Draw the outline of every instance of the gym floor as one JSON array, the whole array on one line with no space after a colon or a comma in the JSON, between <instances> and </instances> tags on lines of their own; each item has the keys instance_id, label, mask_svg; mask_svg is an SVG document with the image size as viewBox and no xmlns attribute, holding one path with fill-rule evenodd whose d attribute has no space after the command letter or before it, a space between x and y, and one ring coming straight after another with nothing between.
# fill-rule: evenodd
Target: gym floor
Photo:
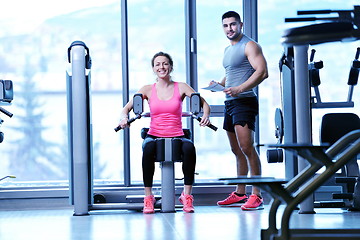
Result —
<instances>
[{"instance_id":1,"label":"gym floor","mask_svg":"<svg viewBox=\"0 0 360 240\"><path fill-rule=\"evenodd\" d=\"M196 213L183 213L180 207L176 213L162 213L158 211L154 214L145 215L141 212L124 210L120 211L92 211L89 216L73 216L73 208L67 208L48 210L44 209L38 210L0 210L0 240L7 240L80 240L103 239L109 240L116 239L133 240L217 240L222 239L231 240L260 239L260 230L268 227L268 213L270 205L266 205L264 210L246 212L237 207L199 206L195 206ZM360 228L360 212L351 212L337 208L315 208L316 214L303 214L293 213L290 224L291 228L320 228L332 229L343 228L347 229ZM281 206L279 212L280 214L285 207ZM280 220L280 215L278 215L278 227Z\"/></svg>"}]
</instances>

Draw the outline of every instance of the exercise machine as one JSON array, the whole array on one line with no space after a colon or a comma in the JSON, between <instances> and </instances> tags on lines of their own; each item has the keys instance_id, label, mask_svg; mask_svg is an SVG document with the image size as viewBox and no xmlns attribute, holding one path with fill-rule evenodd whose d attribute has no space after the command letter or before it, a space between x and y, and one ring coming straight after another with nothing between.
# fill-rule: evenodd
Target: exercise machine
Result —
<instances>
[{"instance_id":1,"label":"exercise machine","mask_svg":"<svg viewBox=\"0 0 360 240\"><path fill-rule=\"evenodd\" d=\"M85 43L81 41L74 41L68 49L68 60L71 65L71 73L66 72L67 80L67 96L68 118L68 129L70 168L70 179L69 183L70 195L70 201L74 206L74 215L87 215L89 206L93 201L93 187L91 179L92 179L92 138L91 134L92 126L91 114L90 79L91 59L89 50Z\"/></svg>"},{"instance_id":2,"label":"exercise machine","mask_svg":"<svg viewBox=\"0 0 360 240\"><path fill-rule=\"evenodd\" d=\"M0 112L11 118L13 115L13 114L2 107L1 106L2 105L10 105L13 99L13 85L11 80L0 80L0 108ZM4 139L4 133L0 131L0 143L2 143ZM0 118L0 127L4 121Z\"/></svg>"},{"instance_id":3,"label":"exercise machine","mask_svg":"<svg viewBox=\"0 0 360 240\"><path fill-rule=\"evenodd\" d=\"M156 162L160 162L161 172L161 212L175 212L175 186L174 163L177 162L182 162L181 149L182 140L178 138L156 138ZM199 93L193 93L190 98L190 112L183 112L182 117L192 117L200 122L202 118L197 115L201 112L201 99ZM135 113L135 117L128 120L129 125L136 120L142 117L150 117L150 113L143 113L143 99L142 94L134 94L133 103L133 112ZM186 138L191 140L191 131L188 129L183 129ZM142 128L141 136L144 140L149 129L149 128ZM215 131L218 128L211 124L208 127ZM117 133L121 128L117 127L114 129ZM144 196L140 196L141 201Z\"/></svg>"},{"instance_id":4,"label":"exercise machine","mask_svg":"<svg viewBox=\"0 0 360 240\"><path fill-rule=\"evenodd\" d=\"M279 107L275 112L275 135L278 140L278 143L282 143L284 138L284 143L296 143L296 118L295 105L294 64L294 54L293 47L288 47L280 60L279 65L282 75L282 79L283 112ZM310 60L308 67L309 85L313 88L314 93L310 98L310 110L322 108L349 108L354 107L354 103L352 99L354 87L358 81L360 63L358 59L359 57L360 48L357 48L354 61L351 66L347 84L349 84L348 97L341 102L323 102L320 95L319 87L321 83L319 71L325 66L322 61L314 62L315 49L311 49ZM346 167L342 168L341 174L336 174L335 180L331 179L322 187L328 191L337 191L342 188L343 193L339 194L333 194L333 199L343 199L345 200L315 201L313 206L318 207L350 207L350 195L353 191L355 181L355 177L359 175L359 169L356 160L349 163L352 167ZM331 144L351 130L359 129L358 116L352 116L348 119L349 113L335 113L323 118L320 137L322 143L329 136L324 137L327 133L341 132L341 134L336 134L337 138L332 138ZM276 149L267 149L268 163L282 162L285 157L286 178L289 179L295 176L298 171L297 159L293 152L284 151L280 148ZM335 115L338 117L332 117L331 124L329 117ZM358 173L354 174L355 170ZM342 184L341 187L338 183Z\"/></svg>"},{"instance_id":5,"label":"exercise machine","mask_svg":"<svg viewBox=\"0 0 360 240\"><path fill-rule=\"evenodd\" d=\"M360 229L290 229L289 225L291 214L300 205L298 213L315 213L313 209L313 193L339 170L360 153L360 130L351 131L331 145L313 146L311 136L311 101L309 71L315 69L315 64L309 68L308 59L308 49L310 45L339 41L352 41L360 39L360 6L354 6L354 10L340 10L298 11L298 15L311 14L320 14L337 13L339 17L323 18L305 18L285 19L285 22L322 20L326 22L299 27L286 30L282 39L285 50L285 55L282 59L284 68L282 76L291 81L284 81L284 87L290 94L284 97L284 117L280 116L276 122L277 128L283 127L284 132L278 129L277 133L283 133L284 143L271 146L277 149L284 149L286 153L291 153L290 158L285 153L285 160L286 168L291 167L290 172L293 176L289 176L288 171L285 179L268 178L264 177L254 178L241 177L230 179L222 179L227 184L248 184L257 185L273 197L269 214L269 224L268 229L263 229L261 233L261 239L278 240L311 239L360 239ZM278 209L282 202L286 205L281 217L281 227L278 229L276 224ZM322 173L316 174L322 167L326 168ZM316 103L321 103L317 97Z\"/></svg>"},{"instance_id":6,"label":"exercise machine","mask_svg":"<svg viewBox=\"0 0 360 240\"><path fill-rule=\"evenodd\" d=\"M2 104L4 106L11 105L11 103L13 99L13 85L11 80L0 80L0 112L11 118L13 115L13 114L2 107L1 108ZM2 143L4 139L4 133L0 131L0 143ZM2 124L3 124L4 120L0 118L0 128Z\"/></svg>"},{"instance_id":7,"label":"exercise machine","mask_svg":"<svg viewBox=\"0 0 360 240\"><path fill-rule=\"evenodd\" d=\"M340 102L323 102L321 99L321 95L319 89L321 82L320 77L319 70L323 68L323 61L314 62L314 58L316 50L314 49L311 50L310 61L308 68L309 68L309 81L311 86L314 90L314 94L311 98L311 108L349 108L354 107L354 103L352 99L354 87L357 85L359 76L360 63L359 59L360 50L359 46L356 50L355 57L350 68L350 70L347 85L349 86L347 100Z\"/></svg>"},{"instance_id":8,"label":"exercise machine","mask_svg":"<svg viewBox=\"0 0 360 240\"><path fill-rule=\"evenodd\" d=\"M322 44L327 42L355 40L359 38L359 6L354 6L354 10L331 10L309 11L299 11L298 15L313 14L317 14L338 13L339 17L323 18L293 18L285 19L286 22L313 21L317 20L328 21L323 23L310 25L286 30L282 40L284 47L284 53L279 62L279 66L281 74L283 104L282 109L276 109L275 116L276 137L278 138L278 143L311 143L311 110L321 108L346 108L353 107L354 103L352 99L353 90L358 81L359 69L360 65L359 60L359 47L356 51L355 58L350 69L349 77L347 82L349 89L347 98L340 102L323 102L320 95L319 86L321 84L319 72L323 67L323 61L314 62L316 50L312 49L309 59L307 53L310 45ZM268 163L285 161L285 176L288 180L292 178L305 167L306 162L291 151L285 151L278 149L268 149ZM312 213L314 204L311 197L301 204L301 213ZM311 95L310 87L312 87L314 94Z\"/></svg>"},{"instance_id":9,"label":"exercise machine","mask_svg":"<svg viewBox=\"0 0 360 240\"><path fill-rule=\"evenodd\" d=\"M356 156L342 167L340 171L334 174L334 176L327 181L323 186L341 186L341 190L340 193L332 193L332 200L315 201L315 207L338 207L355 210L354 205L359 205L360 202L356 203L356 195L360 195L360 191L355 188L355 185L359 177L359 166L357 160L359 156ZM320 133L320 140L321 144L327 144L332 145L343 136L348 133L355 130L360 130L360 119L358 115L354 113L327 113L322 118Z\"/></svg>"},{"instance_id":10,"label":"exercise machine","mask_svg":"<svg viewBox=\"0 0 360 240\"><path fill-rule=\"evenodd\" d=\"M10 105L13 99L13 84L11 80L0 80L0 108L0 112L11 118L13 115L13 114L2 107L1 106L2 105ZM0 143L2 143L4 139L4 133L0 131ZM1 181L7 178L14 178L16 177L12 175L8 175L10 176L7 176L0 178L0 182ZM0 116L0 128L4 121L1 118Z\"/></svg>"},{"instance_id":11,"label":"exercise machine","mask_svg":"<svg viewBox=\"0 0 360 240\"><path fill-rule=\"evenodd\" d=\"M94 203L97 202L103 202L107 199L101 194L96 194L94 202L93 181L92 144L91 98L90 93L91 60L90 51L84 42L80 41L74 41L68 49L68 60L71 65L72 71L70 75L67 71L67 87L69 147L70 171L69 193L70 197L70 202L74 207L74 216L81 216L88 215L90 211L103 210L142 210L143 203L132 202L133 198L129 196L130 201L123 203ZM174 196L175 186L174 180L175 180L173 167L174 161L180 161L179 152L179 142L171 138L165 138L157 140L158 151L158 161L160 161L162 166L162 190L161 203L160 207L162 212L173 212L175 208ZM192 95L190 105L191 111L183 113L183 117L190 117L201 122L201 118L197 115L200 113L200 95L196 93ZM135 117L130 119L128 124L142 117L148 117L150 113L143 113L143 100L141 95L135 94L133 100L133 110ZM216 130L216 126L210 125L211 129ZM121 128L115 128L118 132ZM159 207L158 203L155 207Z\"/></svg>"},{"instance_id":12,"label":"exercise machine","mask_svg":"<svg viewBox=\"0 0 360 240\"><path fill-rule=\"evenodd\" d=\"M269 225L267 229L262 229L261 234L261 239L272 240L288 240L319 239L360 239L360 229L290 229L290 219L291 215L298 205L307 198L320 186L349 161L360 152L360 130L354 130L341 138L327 149L328 146L316 146L309 144L285 144L269 146L270 147L280 147L288 151L294 151L310 163L306 168L293 178L290 181L286 179L278 179L269 177L249 178L244 177L223 179L227 185L244 184L249 184L256 185L270 194L273 198L269 212ZM282 203L287 204L283 212L281 218L281 227L277 229L277 218L278 208ZM323 167L326 169L315 178L313 178L314 174Z\"/></svg>"}]
</instances>

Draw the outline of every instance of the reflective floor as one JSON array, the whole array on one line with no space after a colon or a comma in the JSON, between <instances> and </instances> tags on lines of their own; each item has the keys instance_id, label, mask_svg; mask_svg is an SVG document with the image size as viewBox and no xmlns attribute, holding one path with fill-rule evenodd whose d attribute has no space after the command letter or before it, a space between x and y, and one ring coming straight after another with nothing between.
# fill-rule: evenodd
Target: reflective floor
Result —
<instances>
[{"instance_id":1,"label":"reflective floor","mask_svg":"<svg viewBox=\"0 0 360 240\"><path fill-rule=\"evenodd\" d=\"M69 239L76 240L110 240L114 239L139 240L203 240L222 239L231 240L260 239L260 229L267 228L269 204L264 210L247 212L243 211L236 207L196 206L196 212L191 214L185 213L180 209L175 213L164 213L156 212L155 214L145 215L141 212L131 211L99 211L93 212L88 216L72 216L73 210L69 208L54 210L34 210L0 211L0 240L65 240ZM339 209L323 208L325 209L315 209L317 214L299 214L295 211L291 219L291 228L360 228L360 212L350 212Z\"/></svg>"}]
</instances>

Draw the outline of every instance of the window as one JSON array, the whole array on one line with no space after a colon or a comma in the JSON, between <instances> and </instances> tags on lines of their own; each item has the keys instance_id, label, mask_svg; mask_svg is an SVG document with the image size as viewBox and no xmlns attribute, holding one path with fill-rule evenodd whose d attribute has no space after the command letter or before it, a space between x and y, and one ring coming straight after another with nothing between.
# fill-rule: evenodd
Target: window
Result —
<instances>
[{"instance_id":1,"label":"window","mask_svg":"<svg viewBox=\"0 0 360 240\"><path fill-rule=\"evenodd\" d=\"M11 79L14 84L14 100L11 106L4 107L15 115L10 119L2 115L4 122L0 129L5 135L5 140L0 145L0 176L17 175L15 180L0 182L2 186L12 187L57 185L66 186L68 181L68 160L66 87L65 72L69 67L67 61L67 49L74 40L82 40L89 48L93 63L91 73L94 174L97 184L122 184L124 179L123 148L123 132L114 133L113 129L118 123L122 103L121 34L120 0L86 1L86 5L79 2L37 0L29 2L14 0L3 5L0 20L0 58L2 70L0 79ZM159 51L168 52L174 59L174 81L186 81L185 30L184 1L142 1L128 1L129 47L129 83L131 96L142 86L155 81L150 62L153 55ZM276 107L281 107L280 74L277 66L283 50L280 41L283 31L295 24L284 24L284 17L296 17L296 10L323 9L352 9L357 0L343 2L319 0L315 3L308 0L294 3L283 0L258 0L259 22L258 39L268 63L269 77L259 88L260 111L260 143L276 143L274 132L274 113ZM225 11L234 10L243 16L241 1L196 1L197 21L197 54L198 90L210 105L223 105L224 94L201 90L212 80L220 81L225 73L222 66L223 50L228 44L221 25L221 16ZM199 183L208 183L220 177L236 176L236 163L228 142L226 134L222 129L222 117L212 117L212 123L220 129L216 132L195 126L194 133L198 159L196 171L200 174L195 180ZM322 82L320 89L323 101L343 101L347 96L348 87L346 82L358 42L328 43L314 46L317 52L315 58L324 61L324 69L320 70ZM149 124L149 119L144 118L133 123L131 129L131 184L142 184L140 129ZM318 142L319 122L325 112L340 111L359 112L359 87L355 87L353 95L354 109L313 109L313 141ZM283 169L283 164L266 164L266 148L261 147L260 156L263 166L263 176L279 176L279 167ZM155 182L160 180L160 171L156 171ZM176 177L181 177L181 168L177 168ZM24 12L18 11L20 3Z\"/></svg>"},{"instance_id":2,"label":"window","mask_svg":"<svg viewBox=\"0 0 360 240\"><path fill-rule=\"evenodd\" d=\"M201 96L205 98L210 105L224 105L225 95L221 92L211 92L200 88L207 86L211 80L217 81L221 81L225 75L225 71L222 64L224 48L230 44L223 31L222 24L222 15L226 12L232 10L237 12L242 16L242 6L241 1L197 1L196 9L197 13L197 32L198 42L197 46L198 54L198 85ZM218 131L215 132L208 128L198 127L196 122L194 129L195 144L197 151L197 167L196 171L200 174L196 178L196 182L217 182L217 179L223 177L231 177L236 176L236 160L234 155L231 151L226 132L222 129L223 121L223 117L211 117L212 124L218 127Z\"/></svg>"},{"instance_id":3,"label":"window","mask_svg":"<svg viewBox=\"0 0 360 240\"><path fill-rule=\"evenodd\" d=\"M66 82L65 73L68 67L67 62L67 49L73 41L80 40L86 43L93 59L92 78L92 115L93 121L95 177L120 179L122 166L121 161L121 139L114 133L113 129L117 123L118 117L113 109L121 106L121 68L120 1L110 0L81 2L57 1L53 2L39 0L28 2L15 0L2 5L3 13L0 17L0 38L0 56L2 69L0 78L13 80L14 87L14 99L12 105L6 108L14 114L13 119L4 119L1 130L5 135L5 141L0 144L1 160L0 176L16 175L16 179L0 184L21 186L67 185L68 174Z\"/></svg>"},{"instance_id":4,"label":"window","mask_svg":"<svg viewBox=\"0 0 360 240\"><path fill-rule=\"evenodd\" d=\"M173 59L174 65L174 69L172 76L174 81L186 82L185 57L185 38L184 1L169 1L165 4L161 1L146 1L139 2L133 1L128 1L128 14L129 68L129 81L130 97L144 85L155 83L157 77L153 72L151 64L151 60L155 53L162 51L170 54ZM130 133L131 146L130 155L131 182L134 184L142 184L142 169L141 165L142 153L142 140L140 134L141 128L145 127L149 127L150 118L143 118L131 124ZM156 170L154 180L160 180L160 171ZM145 112L149 111L148 104L145 99L144 104Z\"/></svg>"},{"instance_id":5,"label":"window","mask_svg":"<svg viewBox=\"0 0 360 240\"><path fill-rule=\"evenodd\" d=\"M129 55L130 89L135 92L139 87L152 82L155 78L152 72L150 64L151 57L158 51L168 52L173 57L175 69L173 73L175 81L186 82L185 45L185 36L184 1L178 1L169 2L165 5L158 3L142 1L141 6L129 2ZM211 79L221 79L225 73L222 64L222 56L223 50L227 43L221 26L221 17L224 12L235 9L231 1L197 1L196 9L197 15L197 44L199 91L211 105L223 105L223 95L218 93L212 93L199 89L208 85ZM194 134L197 153L197 171L200 175L196 177L196 182L207 182L215 180L220 177L229 176L229 169L233 169L233 175L236 176L235 159L228 144L226 134L222 129L222 118L215 118L211 120L221 130L215 133L208 128L199 128L195 122ZM144 126L148 126L149 119L143 119L132 124L131 131L131 177L132 183L141 183L142 176L141 165L141 148L140 129ZM182 178L181 167L176 167L176 177ZM154 180L160 180L160 171L156 170ZM237 11L242 12L241 5L239 4ZM224 160L220 165L220 159Z\"/></svg>"}]
</instances>

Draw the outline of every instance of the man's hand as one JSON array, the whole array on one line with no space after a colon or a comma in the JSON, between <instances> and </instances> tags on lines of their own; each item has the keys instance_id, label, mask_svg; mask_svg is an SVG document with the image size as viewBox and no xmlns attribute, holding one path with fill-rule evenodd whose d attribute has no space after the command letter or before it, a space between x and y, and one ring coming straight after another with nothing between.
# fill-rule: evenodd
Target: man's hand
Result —
<instances>
[{"instance_id":1,"label":"man's hand","mask_svg":"<svg viewBox=\"0 0 360 240\"><path fill-rule=\"evenodd\" d=\"M237 95L243 91L241 90L240 86L236 86L238 87L232 87L224 89L224 91L223 92L233 97L237 96Z\"/></svg>"}]
</instances>

